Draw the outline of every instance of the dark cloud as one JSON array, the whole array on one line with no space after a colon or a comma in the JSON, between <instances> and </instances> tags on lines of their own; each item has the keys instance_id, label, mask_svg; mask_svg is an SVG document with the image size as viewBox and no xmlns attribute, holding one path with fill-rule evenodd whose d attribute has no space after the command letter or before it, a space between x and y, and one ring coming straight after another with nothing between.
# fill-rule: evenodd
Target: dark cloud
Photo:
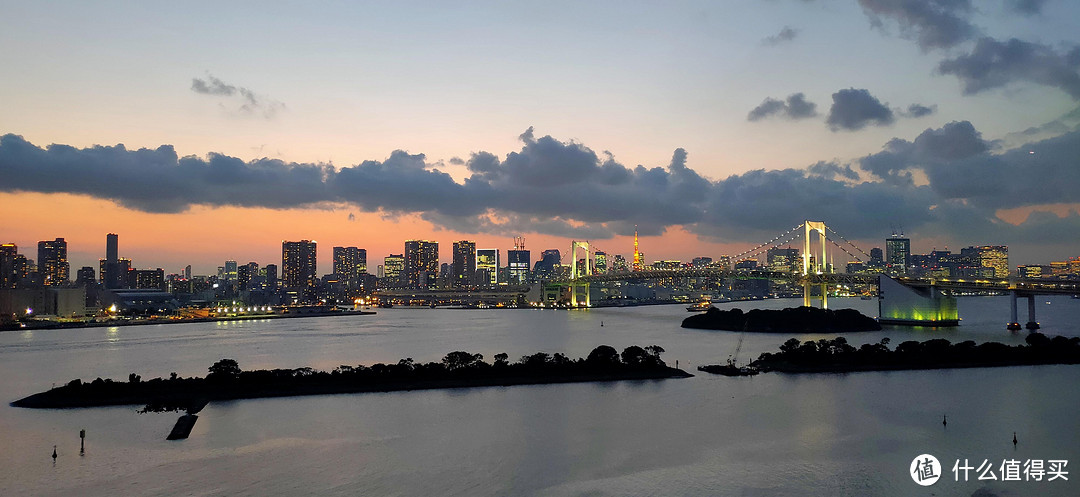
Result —
<instances>
[{"instance_id":1,"label":"dark cloud","mask_svg":"<svg viewBox=\"0 0 1080 497\"><path fill-rule=\"evenodd\" d=\"M854 171L849 164L842 165L836 162L830 162L820 161L807 167L806 170L808 176L817 177L832 180L839 178L850 180L858 180L859 176L858 172Z\"/></svg>"},{"instance_id":2,"label":"dark cloud","mask_svg":"<svg viewBox=\"0 0 1080 497\"><path fill-rule=\"evenodd\" d=\"M1006 86L1016 82L1030 82L1061 89L1075 100L1080 100L1080 46L1062 55L1047 45L1023 41L1015 38L1005 41L1000 41L990 38L981 38L971 52L941 61L936 70L941 74L956 76L960 80L964 93L968 95Z\"/></svg>"},{"instance_id":3,"label":"dark cloud","mask_svg":"<svg viewBox=\"0 0 1080 497\"><path fill-rule=\"evenodd\" d=\"M1075 131L998 154L992 153L991 146L968 121L950 123L938 129L927 129L912 142L897 139L890 142L883 151L859 160L861 169L895 184L898 177L909 177L914 170L924 173L932 190L943 200L957 200L974 207L991 210L1057 203L1080 203L1080 132Z\"/></svg>"},{"instance_id":4,"label":"dark cloud","mask_svg":"<svg viewBox=\"0 0 1080 497\"><path fill-rule=\"evenodd\" d=\"M799 33L799 30L792 28L788 26L784 26L778 33L767 37L762 40L762 44L768 46L774 46L789 42L795 39Z\"/></svg>"},{"instance_id":5,"label":"dark cloud","mask_svg":"<svg viewBox=\"0 0 1080 497\"><path fill-rule=\"evenodd\" d=\"M949 123L938 129L928 129L923 132L912 142L897 138L892 139L883 147L883 151L860 159L859 164L860 168L892 184L912 184L911 171L917 169L964 159L990 151L990 143L982 139L981 135L969 121Z\"/></svg>"},{"instance_id":6,"label":"dark cloud","mask_svg":"<svg viewBox=\"0 0 1080 497\"><path fill-rule=\"evenodd\" d=\"M451 164L456 165L465 165L466 163L464 160L459 157L454 157L450 158L448 162Z\"/></svg>"},{"instance_id":7,"label":"dark cloud","mask_svg":"<svg viewBox=\"0 0 1080 497\"><path fill-rule=\"evenodd\" d=\"M890 125L896 120L893 111L886 105L870 94L868 90L851 88L840 90L832 95L833 101L826 122L833 131L845 130L850 131L858 130L870 125Z\"/></svg>"},{"instance_id":8,"label":"dark cloud","mask_svg":"<svg viewBox=\"0 0 1080 497\"><path fill-rule=\"evenodd\" d=\"M938 106L934 105L926 106L916 103L908 106L907 110L903 113L905 117L916 118L924 117L932 114L936 112Z\"/></svg>"},{"instance_id":9,"label":"dark cloud","mask_svg":"<svg viewBox=\"0 0 1080 497\"><path fill-rule=\"evenodd\" d=\"M253 116L269 119L275 117L277 113L285 108L284 104L258 95L250 89L228 84L208 73L206 79L192 78L191 90L196 93L214 96L228 97L235 102L234 106L227 106L222 103L222 107L232 114L242 116Z\"/></svg>"},{"instance_id":10,"label":"dark cloud","mask_svg":"<svg viewBox=\"0 0 1080 497\"><path fill-rule=\"evenodd\" d=\"M887 20L895 21L903 37L914 40L924 51L953 47L974 37L979 31L967 20L974 10L970 0L858 0L874 27L884 29Z\"/></svg>"},{"instance_id":11,"label":"dark cloud","mask_svg":"<svg viewBox=\"0 0 1080 497\"><path fill-rule=\"evenodd\" d=\"M758 106L749 112L747 119L750 121L758 121L765 118L773 116L777 116L795 120L808 118L817 116L816 105L806 100L804 94L800 92L788 96L786 102L768 97Z\"/></svg>"},{"instance_id":12,"label":"dark cloud","mask_svg":"<svg viewBox=\"0 0 1080 497\"><path fill-rule=\"evenodd\" d=\"M1036 15L1041 13L1042 9L1046 2L1046 0L1006 0L1006 4L1009 9L1013 11L1024 15L1031 16Z\"/></svg>"},{"instance_id":13,"label":"dark cloud","mask_svg":"<svg viewBox=\"0 0 1080 497\"><path fill-rule=\"evenodd\" d=\"M521 148L502 157L477 151L465 163L472 175L462 182L433 167L424 155L395 150L383 161L372 160L337 169L327 165L291 163L265 159L247 162L223 155L178 157L172 147L130 150L121 145L78 148L62 145L38 147L13 134L0 137L0 191L81 194L114 201L129 208L150 212L180 212L194 205L263 207L280 209L345 204L351 209L391 216L413 213L441 228L467 233L516 234L531 232L596 241L632 233L636 224L643 235L660 234L672 226L682 226L705 239L758 243L807 219L821 219L849 238L879 238L890 223L903 224L910 233L1000 243L1073 243L1080 238L1080 213L1063 217L1037 212L1017 227L995 216L997 209L1080 202L1080 130L999 153L965 120L924 131L912 140L892 139L879 152L850 164L822 161L802 169L748 172L713 181L702 177L689 166L691 158L684 149L676 149L664 167L624 166L610 153L598 154L582 144L523 132Z\"/></svg>"}]
</instances>

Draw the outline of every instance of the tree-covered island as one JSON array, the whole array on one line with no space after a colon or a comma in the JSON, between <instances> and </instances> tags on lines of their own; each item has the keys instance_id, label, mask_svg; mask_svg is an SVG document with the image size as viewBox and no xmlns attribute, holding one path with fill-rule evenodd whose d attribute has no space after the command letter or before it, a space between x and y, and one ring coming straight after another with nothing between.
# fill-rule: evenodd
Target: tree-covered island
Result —
<instances>
[{"instance_id":1,"label":"tree-covered island","mask_svg":"<svg viewBox=\"0 0 1080 497\"><path fill-rule=\"evenodd\" d=\"M650 379L681 378L693 376L679 369L668 367L660 357L664 349L655 345L647 347L629 346L620 353L608 345L600 345L585 358L572 359L560 353L551 354L540 352L511 363L506 353L496 354L492 363L484 362L482 355L459 351L449 353L440 362L416 363L409 357L396 363L352 366L343 365L328 372L310 368L243 371L234 359L222 359L211 366L206 377L182 378L173 373L168 379L157 378L144 381L133 372L126 382L98 378L90 382L75 379L64 385L14 401L12 406L35 408L65 408L143 404L153 411L184 409L204 405L207 401L289 396L471 387Z\"/></svg>"},{"instance_id":2,"label":"tree-covered island","mask_svg":"<svg viewBox=\"0 0 1080 497\"><path fill-rule=\"evenodd\" d=\"M857 348L851 345L842 337L803 342L793 338L780 345L778 353L764 353L749 365L761 372L769 371L800 373L868 371L981 367L1057 364L1080 364L1080 337L1047 337L1040 333L1031 333L1026 338L1026 345L1012 346L996 342L978 344L969 340L954 344L945 339L933 339L921 342L915 341L904 341L892 349L888 347L889 339L885 338L874 344L865 344Z\"/></svg>"},{"instance_id":3,"label":"tree-covered island","mask_svg":"<svg viewBox=\"0 0 1080 497\"><path fill-rule=\"evenodd\" d=\"M740 309L721 310L714 307L702 314L697 314L684 319L681 326L685 328L772 333L799 333L841 333L863 331L874 331L882 329L876 320L853 309L845 309L833 310L802 306L797 308L788 308L781 310L755 309L745 312Z\"/></svg>"}]
</instances>

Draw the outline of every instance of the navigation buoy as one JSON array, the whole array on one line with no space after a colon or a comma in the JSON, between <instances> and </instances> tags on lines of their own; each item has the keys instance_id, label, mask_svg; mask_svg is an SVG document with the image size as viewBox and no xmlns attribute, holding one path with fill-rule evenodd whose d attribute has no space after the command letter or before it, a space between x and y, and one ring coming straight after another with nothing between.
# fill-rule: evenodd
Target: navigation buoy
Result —
<instances>
[{"instance_id":1,"label":"navigation buoy","mask_svg":"<svg viewBox=\"0 0 1080 497\"><path fill-rule=\"evenodd\" d=\"M55 445L51 456L54 462L54 464L57 458L57 449L56 451L57 446Z\"/></svg>"},{"instance_id":2,"label":"navigation buoy","mask_svg":"<svg viewBox=\"0 0 1080 497\"><path fill-rule=\"evenodd\" d=\"M944 415L943 420L943 426L946 426L947 428L947 415Z\"/></svg>"},{"instance_id":3,"label":"navigation buoy","mask_svg":"<svg viewBox=\"0 0 1080 497\"><path fill-rule=\"evenodd\" d=\"M1014 432L1013 440L1012 441L1015 447L1017 445L1018 441L1017 442L1016 432Z\"/></svg>"}]
</instances>

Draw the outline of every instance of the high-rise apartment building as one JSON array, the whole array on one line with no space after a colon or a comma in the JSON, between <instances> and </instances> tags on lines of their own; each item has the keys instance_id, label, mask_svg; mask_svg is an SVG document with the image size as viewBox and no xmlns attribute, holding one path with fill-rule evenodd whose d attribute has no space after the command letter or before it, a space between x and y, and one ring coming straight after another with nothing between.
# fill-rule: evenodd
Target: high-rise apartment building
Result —
<instances>
[{"instance_id":1,"label":"high-rise apartment building","mask_svg":"<svg viewBox=\"0 0 1080 497\"><path fill-rule=\"evenodd\" d=\"M403 254L390 254L384 258L383 269L383 282L380 284L385 287L397 287L402 285L402 280L404 272L405 262L405 258Z\"/></svg>"},{"instance_id":2,"label":"high-rise apartment building","mask_svg":"<svg viewBox=\"0 0 1080 497\"><path fill-rule=\"evenodd\" d=\"M362 249L355 247L333 247L333 273L339 276L347 289L357 289L360 285L361 275L366 274L367 270L366 249Z\"/></svg>"},{"instance_id":3,"label":"high-rise apartment building","mask_svg":"<svg viewBox=\"0 0 1080 497\"><path fill-rule=\"evenodd\" d=\"M410 240L405 242L404 281L406 286L410 288L429 288L434 287L437 281L439 263L438 242L423 240Z\"/></svg>"},{"instance_id":4,"label":"high-rise apartment building","mask_svg":"<svg viewBox=\"0 0 1080 497\"><path fill-rule=\"evenodd\" d=\"M66 284L69 279L69 272L70 268L67 259L67 244L64 238L57 238L53 241L38 241L38 273L44 285L49 286L57 286Z\"/></svg>"},{"instance_id":5,"label":"high-rise apartment building","mask_svg":"<svg viewBox=\"0 0 1080 497\"><path fill-rule=\"evenodd\" d=\"M10 288L14 287L17 281L15 266L15 261L18 254L17 244L11 243L0 244L0 288Z\"/></svg>"},{"instance_id":6,"label":"high-rise apartment building","mask_svg":"<svg viewBox=\"0 0 1080 497\"><path fill-rule=\"evenodd\" d=\"M472 285L474 281L476 270L476 245L475 241L462 240L453 243L453 256L451 269L453 281L452 285L456 287L466 287Z\"/></svg>"},{"instance_id":7,"label":"high-rise apartment building","mask_svg":"<svg viewBox=\"0 0 1080 497\"><path fill-rule=\"evenodd\" d=\"M317 242L309 240L302 240L298 241L282 241L282 285L286 292L294 295L294 301L306 301L311 299L314 293L317 280Z\"/></svg>"}]
</instances>

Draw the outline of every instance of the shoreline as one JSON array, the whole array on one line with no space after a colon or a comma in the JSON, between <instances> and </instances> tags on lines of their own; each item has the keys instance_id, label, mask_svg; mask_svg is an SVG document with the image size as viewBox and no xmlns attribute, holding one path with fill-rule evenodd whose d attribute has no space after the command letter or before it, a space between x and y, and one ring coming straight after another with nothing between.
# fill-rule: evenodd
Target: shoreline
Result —
<instances>
[{"instance_id":1,"label":"shoreline","mask_svg":"<svg viewBox=\"0 0 1080 497\"><path fill-rule=\"evenodd\" d=\"M867 372L937 370L983 368L1060 365L1068 366L1080 364L1080 362L1042 361L1031 362L1021 361L1003 361L997 362L987 361L985 362L968 362L929 364L862 365L856 366L847 366L838 364L817 366L802 366L786 363L758 368L759 372L774 372L786 374L837 374Z\"/></svg>"},{"instance_id":2,"label":"shoreline","mask_svg":"<svg viewBox=\"0 0 1080 497\"><path fill-rule=\"evenodd\" d=\"M37 321L27 327L6 325L0 326L0 333L14 331L26 331L68 329L152 325L165 325L231 321L241 321L271 319L279 319L365 315L375 315L376 311L356 310L336 311L290 314L268 314L174 319L163 318L159 319L142 319L78 322L43 322L47 324L39 325Z\"/></svg>"}]
</instances>

